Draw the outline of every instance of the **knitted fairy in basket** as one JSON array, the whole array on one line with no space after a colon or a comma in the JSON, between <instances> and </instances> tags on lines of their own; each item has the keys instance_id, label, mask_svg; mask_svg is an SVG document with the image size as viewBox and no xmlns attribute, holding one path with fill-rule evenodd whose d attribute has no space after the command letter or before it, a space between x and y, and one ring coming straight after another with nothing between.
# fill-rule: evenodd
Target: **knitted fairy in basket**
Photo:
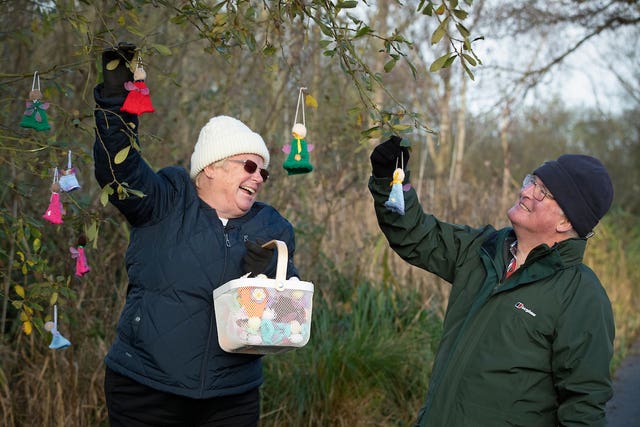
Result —
<instances>
[{"instance_id":1,"label":"knitted fairy in basket","mask_svg":"<svg viewBox=\"0 0 640 427\"><path fill-rule=\"evenodd\" d=\"M150 98L149 91L145 83L146 73L142 64L142 58L138 55L138 62L135 70L133 74L133 82L129 81L124 84L125 88L129 92L120 110L138 115L145 113L150 113L155 111Z\"/></svg>"},{"instance_id":2,"label":"knitted fairy in basket","mask_svg":"<svg viewBox=\"0 0 640 427\"><path fill-rule=\"evenodd\" d=\"M303 91L307 88L300 88L294 124L292 131L293 139L291 143L284 146L282 150L288 155L283 164L283 168L288 171L288 175L302 174L311 172L313 169L309 159L309 154L314 148L314 144L308 144L305 139L307 131L305 124L305 118L303 96ZM301 105L302 107L302 113L303 123L298 123L298 112Z\"/></svg>"},{"instance_id":3,"label":"knitted fairy in basket","mask_svg":"<svg viewBox=\"0 0 640 427\"><path fill-rule=\"evenodd\" d=\"M20 124L21 127L32 128L38 131L46 131L51 129L47 119L46 111L49 107L49 102L42 102L42 93L40 90L40 79L37 71L36 71L33 78L32 89L29 95L29 99L26 103L26 109Z\"/></svg>"}]
</instances>

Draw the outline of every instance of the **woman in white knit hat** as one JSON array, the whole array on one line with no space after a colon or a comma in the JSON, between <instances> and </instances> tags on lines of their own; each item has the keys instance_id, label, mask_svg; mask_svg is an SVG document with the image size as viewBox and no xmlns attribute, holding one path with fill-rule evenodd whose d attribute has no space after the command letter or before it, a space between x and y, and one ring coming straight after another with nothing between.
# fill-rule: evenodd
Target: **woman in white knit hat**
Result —
<instances>
[{"instance_id":1,"label":"woman in white knit hat","mask_svg":"<svg viewBox=\"0 0 640 427\"><path fill-rule=\"evenodd\" d=\"M117 328L117 336L106 356L105 393L111 426L257 426L259 418L259 388L263 380L260 356L228 353L219 347L212 297L215 288L246 273L275 275L276 261L273 251L262 248L258 243L276 239L287 243L289 258L286 278L298 276L293 260L295 248L293 226L272 207L255 200L268 177L269 152L262 138L239 120L225 116L214 117L202 128L192 155L190 173L182 168L166 167L155 173L134 149L122 163L114 164L115 155L138 139L138 116L119 110L126 96L123 83L132 79L125 63L133 57L135 46L121 45L102 54L104 82L95 88L96 111L95 174L100 187L111 186L116 190L120 182L144 193L144 197L130 196L121 200L115 190L110 200L132 226L126 260L129 282L126 301ZM105 66L120 60L117 67Z\"/></svg>"}]
</instances>

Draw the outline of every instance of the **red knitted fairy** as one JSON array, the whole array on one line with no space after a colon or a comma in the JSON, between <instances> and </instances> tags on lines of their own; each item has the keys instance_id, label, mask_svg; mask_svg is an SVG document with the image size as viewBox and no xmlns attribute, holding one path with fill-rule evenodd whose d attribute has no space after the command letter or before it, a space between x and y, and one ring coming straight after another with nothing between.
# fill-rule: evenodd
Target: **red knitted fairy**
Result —
<instances>
[{"instance_id":1,"label":"red knitted fairy","mask_svg":"<svg viewBox=\"0 0 640 427\"><path fill-rule=\"evenodd\" d=\"M146 73L143 67L141 57L138 55L138 63L133 75L134 82L129 81L124 84L125 89L129 91L121 110L127 112L138 115L149 112L154 112L154 108L151 102L148 89L145 82L146 77Z\"/></svg>"}]
</instances>

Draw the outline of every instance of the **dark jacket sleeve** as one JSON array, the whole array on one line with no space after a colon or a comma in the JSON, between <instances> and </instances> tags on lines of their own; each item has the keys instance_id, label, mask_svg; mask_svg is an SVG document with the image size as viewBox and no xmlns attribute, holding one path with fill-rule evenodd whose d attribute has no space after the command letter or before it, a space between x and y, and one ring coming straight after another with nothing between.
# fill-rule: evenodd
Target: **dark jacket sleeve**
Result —
<instances>
[{"instance_id":1,"label":"dark jacket sleeve","mask_svg":"<svg viewBox=\"0 0 640 427\"><path fill-rule=\"evenodd\" d=\"M102 83L94 89L96 108L94 113L96 125L96 135L93 152L94 156L95 177L100 187L110 186L114 190L109 198L110 202L121 211L131 225L140 226L158 219L171 206L171 200L177 189L160 175L156 174L141 156L138 136L139 116L120 111L124 98L106 98L102 96ZM124 160L118 158L116 163L116 156L127 148L129 152ZM129 189L134 191L125 194Z\"/></svg>"},{"instance_id":2,"label":"dark jacket sleeve","mask_svg":"<svg viewBox=\"0 0 640 427\"><path fill-rule=\"evenodd\" d=\"M558 396L558 420L560 426L576 426L580 425L599 426L606 426L606 403L613 395L610 373L610 362L612 358L615 329L612 308L605 291L595 274L587 267L582 265L574 279L580 283L578 292L565 295L563 302L564 309L558 321L557 330L553 345L553 353L552 364L554 381Z\"/></svg>"},{"instance_id":3,"label":"dark jacket sleeve","mask_svg":"<svg viewBox=\"0 0 640 427\"><path fill-rule=\"evenodd\" d=\"M412 188L404 192L405 204L405 214L401 215L387 209L383 203L388 199L390 188L390 178L376 178L371 176L368 186L374 200L374 206L378 223L390 246L401 258L413 265L431 272L449 282L453 283L460 260L465 258L470 250L478 250L482 243L495 229L489 225L478 229L467 226L449 223L440 220L433 215L424 212L422 207L417 198L416 190Z\"/></svg>"}]
</instances>

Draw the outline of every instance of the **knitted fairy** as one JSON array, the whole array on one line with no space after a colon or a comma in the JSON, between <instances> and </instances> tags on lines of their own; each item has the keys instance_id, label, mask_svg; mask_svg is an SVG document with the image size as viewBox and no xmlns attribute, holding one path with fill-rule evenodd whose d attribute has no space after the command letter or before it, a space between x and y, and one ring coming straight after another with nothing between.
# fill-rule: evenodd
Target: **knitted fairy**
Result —
<instances>
[{"instance_id":1,"label":"knitted fairy","mask_svg":"<svg viewBox=\"0 0 640 427\"><path fill-rule=\"evenodd\" d=\"M129 81L124 84L125 89L129 92L120 110L138 115L145 113L150 113L155 111L150 98L148 89L145 82L146 77L146 73L143 67L140 55L138 58L138 63L133 74L133 82Z\"/></svg>"},{"instance_id":2,"label":"knitted fairy","mask_svg":"<svg viewBox=\"0 0 640 427\"><path fill-rule=\"evenodd\" d=\"M297 123L293 126L292 131L293 139L291 144L283 146L283 152L289 154L283 164L283 168L288 171L288 175L301 174L310 172L314 169L309 160L309 153L314 148L313 144L307 144L306 140L304 139L306 135L306 128L302 123Z\"/></svg>"},{"instance_id":3,"label":"knitted fairy","mask_svg":"<svg viewBox=\"0 0 640 427\"><path fill-rule=\"evenodd\" d=\"M49 205L46 211L42 217L48 221L53 224L62 224L63 222L62 217L64 213L64 209L61 202L60 197L60 187L58 175L58 168L55 168L53 182L51 186L51 195Z\"/></svg>"},{"instance_id":4,"label":"knitted fairy","mask_svg":"<svg viewBox=\"0 0 640 427\"><path fill-rule=\"evenodd\" d=\"M77 248L69 247L72 258L76 259L75 274L76 276L81 277L83 276L91 270L87 262L84 246L86 245L86 237L80 236L78 240L78 244Z\"/></svg>"},{"instance_id":5,"label":"knitted fairy","mask_svg":"<svg viewBox=\"0 0 640 427\"><path fill-rule=\"evenodd\" d=\"M391 211L399 214L403 216L405 212L404 207L405 209L403 190L403 181L405 177L405 174L402 168L396 168L393 173L393 177L391 183L391 191L388 200L384 203L385 207Z\"/></svg>"},{"instance_id":6,"label":"knitted fairy","mask_svg":"<svg viewBox=\"0 0 640 427\"><path fill-rule=\"evenodd\" d=\"M52 333L52 340L48 348L55 349L63 349L71 346L71 342L67 339L58 331L57 326L57 303L54 307L54 320L46 322L44 326L45 330L46 330Z\"/></svg>"},{"instance_id":7,"label":"knitted fairy","mask_svg":"<svg viewBox=\"0 0 640 427\"><path fill-rule=\"evenodd\" d=\"M61 190L65 192L70 192L79 188L81 188L76 176L76 168L72 167L71 158L71 150L68 150L68 161L67 168L61 171L59 182Z\"/></svg>"},{"instance_id":8,"label":"knitted fairy","mask_svg":"<svg viewBox=\"0 0 640 427\"><path fill-rule=\"evenodd\" d=\"M292 130L293 139L291 143L283 146L282 151L288 155L283 164L283 168L288 171L288 175L302 174L311 172L313 169L309 159L309 154L314 148L313 144L308 144L305 139L307 131L305 124L305 117L303 97L303 91L307 88L300 87L294 123ZM298 123L298 113L301 105L302 107L302 123Z\"/></svg>"},{"instance_id":9,"label":"knitted fairy","mask_svg":"<svg viewBox=\"0 0 640 427\"><path fill-rule=\"evenodd\" d=\"M46 131L51 129L47 119L46 111L49 107L49 102L42 102L42 93L40 90L40 79L37 71L35 71L32 85L32 89L29 95L29 99L26 103L26 109L20 124L21 127L32 128L38 131Z\"/></svg>"}]
</instances>

